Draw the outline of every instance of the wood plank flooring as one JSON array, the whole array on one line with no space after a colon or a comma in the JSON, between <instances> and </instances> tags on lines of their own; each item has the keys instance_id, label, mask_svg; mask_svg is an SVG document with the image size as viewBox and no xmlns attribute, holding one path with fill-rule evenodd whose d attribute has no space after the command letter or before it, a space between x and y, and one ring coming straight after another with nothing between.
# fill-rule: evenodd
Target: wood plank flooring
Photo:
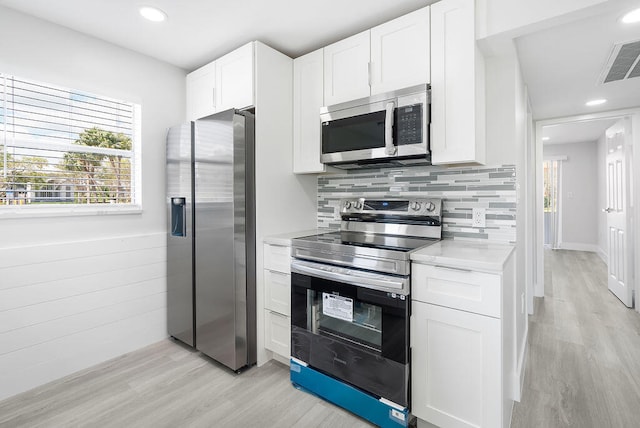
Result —
<instances>
[{"instance_id":1,"label":"wood plank flooring","mask_svg":"<svg viewBox=\"0 0 640 428\"><path fill-rule=\"evenodd\" d=\"M288 367L272 360L259 368L254 367L238 375L215 362L170 340L161 342L69 376L0 402L0 427L88 427L113 428L132 427L243 427L322 427L331 428L372 427L367 422L310 394L294 389L289 380Z\"/></svg>"},{"instance_id":2,"label":"wood plank flooring","mask_svg":"<svg viewBox=\"0 0 640 428\"><path fill-rule=\"evenodd\" d=\"M295 389L290 385L287 367L273 361L238 375L174 342L166 340L0 402L0 427L126 427L310 427L345 428L372 427L367 422L310 394ZM529 351L522 402L515 405L511 428L551 428L562 427L599 428L640 427L640 313L625 308L606 288L606 265L594 253L556 250L545 252L546 298L536 300L536 313L529 321Z\"/></svg>"},{"instance_id":3,"label":"wood plank flooring","mask_svg":"<svg viewBox=\"0 0 640 428\"><path fill-rule=\"evenodd\" d=\"M529 318L529 350L522 401L515 405L511 428L535 428L578 427L583 428L640 427L640 314L634 310L628 309L607 289L606 266L595 253L557 250L545 250L545 298L535 298L535 315Z\"/></svg>"}]
</instances>

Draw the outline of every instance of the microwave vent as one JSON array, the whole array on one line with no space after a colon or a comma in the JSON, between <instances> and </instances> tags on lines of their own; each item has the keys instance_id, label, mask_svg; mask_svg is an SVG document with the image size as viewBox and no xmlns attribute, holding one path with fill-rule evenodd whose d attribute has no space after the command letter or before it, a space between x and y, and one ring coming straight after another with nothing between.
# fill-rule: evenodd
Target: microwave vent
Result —
<instances>
[{"instance_id":1,"label":"microwave vent","mask_svg":"<svg viewBox=\"0 0 640 428\"><path fill-rule=\"evenodd\" d=\"M629 42L616 44L613 47L606 65L601 75L600 83L604 84L636 77L640 76L640 40Z\"/></svg>"}]
</instances>

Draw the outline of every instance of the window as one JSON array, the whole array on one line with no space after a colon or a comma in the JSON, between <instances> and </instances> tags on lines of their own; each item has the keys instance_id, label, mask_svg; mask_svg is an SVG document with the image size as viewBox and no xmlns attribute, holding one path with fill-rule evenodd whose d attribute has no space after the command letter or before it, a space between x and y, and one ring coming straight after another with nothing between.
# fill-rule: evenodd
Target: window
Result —
<instances>
[{"instance_id":1,"label":"window","mask_svg":"<svg viewBox=\"0 0 640 428\"><path fill-rule=\"evenodd\" d=\"M136 120L139 116L139 105L7 75L0 74L0 206L27 206L96 205L113 204L124 206L136 204L135 144Z\"/></svg>"}]
</instances>

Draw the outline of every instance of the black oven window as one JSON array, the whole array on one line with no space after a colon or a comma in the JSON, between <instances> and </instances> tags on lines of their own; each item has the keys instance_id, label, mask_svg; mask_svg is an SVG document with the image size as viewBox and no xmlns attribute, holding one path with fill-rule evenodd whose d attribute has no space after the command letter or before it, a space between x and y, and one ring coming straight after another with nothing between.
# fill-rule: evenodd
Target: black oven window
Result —
<instances>
[{"instance_id":1,"label":"black oven window","mask_svg":"<svg viewBox=\"0 0 640 428\"><path fill-rule=\"evenodd\" d=\"M381 307L331 293L308 290L308 298L311 304L310 319L311 332L317 334L353 342L379 352L382 350L382 326L383 312Z\"/></svg>"}]
</instances>

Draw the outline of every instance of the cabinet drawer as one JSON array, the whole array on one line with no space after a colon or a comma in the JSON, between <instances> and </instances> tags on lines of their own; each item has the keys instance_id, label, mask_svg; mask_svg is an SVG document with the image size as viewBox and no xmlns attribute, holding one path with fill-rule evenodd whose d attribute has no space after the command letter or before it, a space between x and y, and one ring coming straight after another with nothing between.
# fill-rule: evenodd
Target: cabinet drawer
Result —
<instances>
[{"instance_id":1,"label":"cabinet drawer","mask_svg":"<svg viewBox=\"0 0 640 428\"><path fill-rule=\"evenodd\" d=\"M290 317L290 301L291 297L290 292L291 288L290 287L291 278L290 274L267 270L264 271L265 287L265 308Z\"/></svg>"},{"instance_id":2,"label":"cabinet drawer","mask_svg":"<svg viewBox=\"0 0 640 428\"><path fill-rule=\"evenodd\" d=\"M413 300L430 303L498 318L501 318L501 275L456 269L438 266L417 264L413 263L412 268L411 291Z\"/></svg>"},{"instance_id":3,"label":"cabinet drawer","mask_svg":"<svg viewBox=\"0 0 640 428\"><path fill-rule=\"evenodd\" d=\"M290 334L291 328L290 317L286 316L267 310L265 312L265 348L274 352L289 360L290 357Z\"/></svg>"},{"instance_id":4,"label":"cabinet drawer","mask_svg":"<svg viewBox=\"0 0 640 428\"><path fill-rule=\"evenodd\" d=\"M290 266L291 248L288 246L283 246L268 244L264 244L264 268L267 269L284 273L290 273Z\"/></svg>"}]
</instances>

